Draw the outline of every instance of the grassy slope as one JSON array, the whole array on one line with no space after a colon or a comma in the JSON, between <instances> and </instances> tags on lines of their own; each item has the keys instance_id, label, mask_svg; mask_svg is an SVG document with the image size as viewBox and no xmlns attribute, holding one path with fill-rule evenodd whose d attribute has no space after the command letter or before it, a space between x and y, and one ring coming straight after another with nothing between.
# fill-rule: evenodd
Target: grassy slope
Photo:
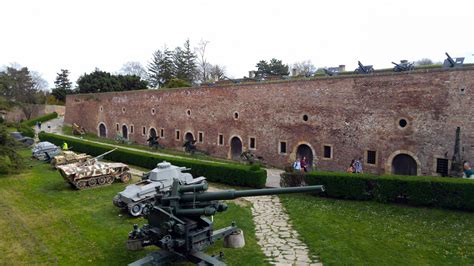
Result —
<instances>
[{"instance_id":1,"label":"grassy slope","mask_svg":"<svg viewBox=\"0 0 474 266\"><path fill-rule=\"evenodd\" d=\"M129 218L112 205L112 199L115 194L123 189L125 185L120 183L105 187L82 191L73 190L60 176L56 171L51 170L47 164L35 161L27 161L33 166L22 174L11 176L0 176L0 264L14 265L21 264L48 264L59 263L64 265L91 264L123 265L134 261L144 256L147 251L133 252L125 250L126 238L134 223L144 224L145 220L141 218L137 219ZM234 250L215 247L212 251L216 253L220 250L224 250L226 257L226 262L230 265L264 264L264 256L257 247L254 234L254 227L251 221L251 212L249 206L242 207L231 203L229 211L216 217L217 228L229 225L233 219L245 231L247 245L244 249ZM28 155L29 151L23 151L24 155ZM156 248L148 247L148 252Z\"/></svg>"},{"instance_id":2,"label":"grassy slope","mask_svg":"<svg viewBox=\"0 0 474 266\"><path fill-rule=\"evenodd\" d=\"M309 247L313 255L319 255L325 265L433 265L474 265L474 213L392 205L369 202L348 201L319 198L307 195L280 196L295 227Z\"/></svg>"}]
</instances>

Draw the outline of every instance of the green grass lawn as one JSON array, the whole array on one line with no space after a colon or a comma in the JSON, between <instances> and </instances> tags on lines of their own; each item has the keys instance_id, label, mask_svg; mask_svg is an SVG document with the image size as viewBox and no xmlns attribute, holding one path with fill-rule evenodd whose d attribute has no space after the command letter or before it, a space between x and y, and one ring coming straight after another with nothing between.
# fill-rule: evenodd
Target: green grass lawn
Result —
<instances>
[{"instance_id":1,"label":"green grass lawn","mask_svg":"<svg viewBox=\"0 0 474 266\"><path fill-rule=\"evenodd\" d=\"M305 195L286 195L280 197L290 216L293 225L309 248L312 255L319 255L324 265L474 265L474 213L436 209L420 208L398 205L383 204L372 202L350 201L321 198Z\"/></svg>"},{"instance_id":2,"label":"green grass lawn","mask_svg":"<svg viewBox=\"0 0 474 266\"><path fill-rule=\"evenodd\" d=\"M141 225L146 221L142 218L132 218L121 212L112 205L112 198L118 192L124 189L125 184L119 183L104 187L81 191L72 189L62 178L57 171L52 170L48 164L27 159L28 168L20 174L7 176L0 176L0 264L13 265L49 264L76 265L90 264L97 265L125 265L143 257L149 252L157 248L150 247L143 251L136 252L125 250L125 242L133 224L137 223ZM250 206L243 206L230 203L229 211L215 216L216 228L227 226L234 220L244 230L247 246L242 249L224 249L220 242L207 253L217 253L224 250L226 262L230 265L265 265L263 254L258 247L255 239ZM26 158L30 152L26 150L21 152Z\"/></svg>"}]
</instances>

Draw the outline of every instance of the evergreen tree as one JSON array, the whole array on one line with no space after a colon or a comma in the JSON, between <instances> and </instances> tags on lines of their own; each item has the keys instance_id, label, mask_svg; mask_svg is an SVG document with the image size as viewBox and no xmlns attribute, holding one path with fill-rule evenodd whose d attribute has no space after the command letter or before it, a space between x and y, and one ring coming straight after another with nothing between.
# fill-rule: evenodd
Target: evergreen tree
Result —
<instances>
[{"instance_id":1,"label":"evergreen tree","mask_svg":"<svg viewBox=\"0 0 474 266\"><path fill-rule=\"evenodd\" d=\"M187 39L185 43L182 51L185 64L184 76L185 76L184 80L188 82L190 84L192 84L195 79L197 71L197 66L196 62L197 58L195 53L191 50L190 43L189 39Z\"/></svg>"},{"instance_id":2,"label":"evergreen tree","mask_svg":"<svg viewBox=\"0 0 474 266\"><path fill-rule=\"evenodd\" d=\"M65 102L66 96L68 94L72 94L73 90L71 89L72 85L72 82L70 82L69 77L69 71L66 69L61 69L61 73L57 73L57 76L55 82L54 80L55 87L56 88L52 89L52 93L51 93L57 100L61 102Z\"/></svg>"},{"instance_id":3,"label":"evergreen tree","mask_svg":"<svg viewBox=\"0 0 474 266\"><path fill-rule=\"evenodd\" d=\"M173 60L173 52L169 50L165 47L163 51L157 50L153 55L152 61L150 62L148 67L149 75L149 82L152 87L163 87L174 77L175 71L175 66Z\"/></svg>"},{"instance_id":4,"label":"evergreen tree","mask_svg":"<svg viewBox=\"0 0 474 266\"><path fill-rule=\"evenodd\" d=\"M257 68L257 74L261 76L272 75L278 75L280 76L289 75L289 70L288 65L283 64L281 60L276 60L278 59L272 58L269 63L267 61L263 60L259 61L256 66Z\"/></svg>"}]
</instances>

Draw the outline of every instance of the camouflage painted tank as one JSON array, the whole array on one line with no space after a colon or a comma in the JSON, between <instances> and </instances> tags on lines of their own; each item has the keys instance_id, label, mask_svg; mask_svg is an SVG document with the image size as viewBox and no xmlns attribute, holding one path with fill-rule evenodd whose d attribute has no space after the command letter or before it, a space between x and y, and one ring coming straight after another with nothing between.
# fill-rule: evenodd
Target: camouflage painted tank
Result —
<instances>
[{"instance_id":1,"label":"camouflage painted tank","mask_svg":"<svg viewBox=\"0 0 474 266\"><path fill-rule=\"evenodd\" d=\"M129 214L136 217L141 215L147 203L154 203L156 195L168 193L170 190L174 180L178 180L182 185L197 184L202 182L206 179L203 177L199 177L194 179L192 175L188 173L184 173L182 172L190 169L183 167L174 166L167 162L162 162L157 164L157 167L145 174L140 182L127 186L124 191L120 192L114 197L113 202L114 205L124 210L127 210Z\"/></svg>"},{"instance_id":2,"label":"camouflage painted tank","mask_svg":"<svg viewBox=\"0 0 474 266\"><path fill-rule=\"evenodd\" d=\"M71 151L63 151L61 155L54 156L52 160L51 161L51 165L55 168L60 165L70 164L73 163L80 162L84 162L93 157L84 153L78 154L77 154Z\"/></svg>"},{"instance_id":3,"label":"camouflage painted tank","mask_svg":"<svg viewBox=\"0 0 474 266\"><path fill-rule=\"evenodd\" d=\"M131 181L131 176L128 165L121 163L108 163L97 161L101 158L114 150L112 150L97 157L87 160L86 162L63 165L58 166L57 168L65 180L77 189L84 189L112 184L115 180L119 180L124 183Z\"/></svg>"}]
</instances>

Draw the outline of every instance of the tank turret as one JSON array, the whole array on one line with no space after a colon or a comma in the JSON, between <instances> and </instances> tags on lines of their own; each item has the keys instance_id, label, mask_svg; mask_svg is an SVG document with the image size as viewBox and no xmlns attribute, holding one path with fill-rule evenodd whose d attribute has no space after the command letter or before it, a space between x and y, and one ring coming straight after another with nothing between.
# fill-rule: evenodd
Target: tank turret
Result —
<instances>
[{"instance_id":1,"label":"tank turret","mask_svg":"<svg viewBox=\"0 0 474 266\"><path fill-rule=\"evenodd\" d=\"M324 186L314 186L271 189L241 190L237 191L233 190L214 192L207 192L208 187L207 182L203 181L197 184L182 184L179 180L175 179L168 193L158 193L155 197L155 203L145 205L144 214L149 223L140 228L136 224L130 234L126 247L130 250L137 250L153 244L161 249L130 265L163 265L181 260L187 260L201 265L225 265L215 257L205 254L204 250L221 238L233 237L241 231L235 224L214 231L212 220L208 217L227 210L227 205L219 200L229 200L244 197L267 195L324 191Z\"/></svg>"},{"instance_id":2,"label":"tank turret","mask_svg":"<svg viewBox=\"0 0 474 266\"><path fill-rule=\"evenodd\" d=\"M84 153L76 154L75 152L71 151L63 151L62 154L54 156L51 161L51 165L55 168L60 165L70 164L73 163L80 162L84 162L93 157Z\"/></svg>"},{"instance_id":3,"label":"tank turret","mask_svg":"<svg viewBox=\"0 0 474 266\"><path fill-rule=\"evenodd\" d=\"M141 215L144 208L148 203L154 203L156 195L169 192L174 180L178 180L182 184L198 184L205 180L204 176L194 179L192 175L188 173L183 173L183 171L190 170L184 167L175 166L165 161L164 162L158 163L156 168L145 174L140 182L128 186L121 192L116 195L113 200L114 205L124 210L127 210L129 214L136 217Z\"/></svg>"}]
</instances>

